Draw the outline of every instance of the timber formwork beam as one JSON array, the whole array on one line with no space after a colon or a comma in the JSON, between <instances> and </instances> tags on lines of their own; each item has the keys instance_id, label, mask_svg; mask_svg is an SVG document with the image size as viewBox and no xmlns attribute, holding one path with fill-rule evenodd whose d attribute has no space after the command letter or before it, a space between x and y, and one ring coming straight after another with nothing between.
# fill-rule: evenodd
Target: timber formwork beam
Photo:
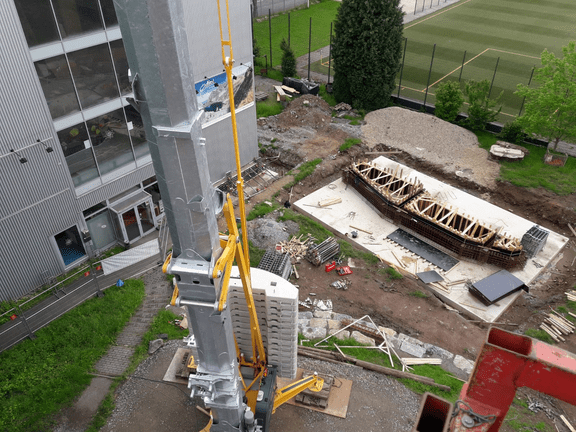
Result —
<instances>
[{"instance_id":1,"label":"timber formwork beam","mask_svg":"<svg viewBox=\"0 0 576 432\"><path fill-rule=\"evenodd\" d=\"M510 269L524 265L527 259L519 239L500 234L497 229L482 223L477 219L465 214L452 205L444 203L429 195L419 181L402 179L402 171L379 167L372 163L361 162L352 164L343 174L343 181L353 187L387 218L397 225L406 227L461 257L475 260L481 263L493 264L505 269Z\"/></svg>"}]
</instances>

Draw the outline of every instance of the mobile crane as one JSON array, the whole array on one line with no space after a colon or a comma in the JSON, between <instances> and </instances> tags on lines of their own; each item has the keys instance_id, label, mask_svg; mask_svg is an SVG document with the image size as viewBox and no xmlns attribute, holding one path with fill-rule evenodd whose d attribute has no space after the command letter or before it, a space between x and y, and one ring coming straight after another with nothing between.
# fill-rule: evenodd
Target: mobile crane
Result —
<instances>
[{"instance_id":1,"label":"mobile crane","mask_svg":"<svg viewBox=\"0 0 576 432\"><path fill-rule=\"evenodd\" d=\"M183 22L182 0L113 0L133 77L133 104L142 116L173 242L173 257L165 263L165 269L175 276L178 282L177 303L187 308L190 328L196 339L198 348L197 371L188 381L193 395L198 395L213 412L205 431L267 431L271 414L280 405L305 388L322 389L322 380L316 376L307 377L281 390L275 390L275 367L268 365L252 297L243 191L236 126L232 79L233 58L228 7L226 0L227 40L223 31L219 0L218 7L223 63L227 74L238 178L238 188L243 242L242 247L231 200L210 185L205 145L201 129L201 113L198 109ZM413 432L498 432L518 387L526 386L576 405L576 355L526 337L497 329L491 329L469 380L455 405L433 395L425 395ZM238 263L250 317L253 352L249 361L237 351L226 299L233 259ZM230 234L221 240L215 217L223 209ZM251 370L250 374L240 372L240 367Z\"/></svg>"},{"instance_id":2,"label":"mobile crane","mask_svg":"<svg viewBox=\"0 0 576 432\"><path fill-rule=\"evenodd\" d=\"M130 102L141 114L158 182L165 206L165 211L173 243L173 251L163 268L175 276L177 283L176 305L186 307L189 327L195 338L198 351L196 373L190 375L188 386L192 396L200 396L212 413L210 422L205 430L220 431L265 431L269 429L270 417L277 407L305 389L320 391L324 381L315 374L296 382L281 390L276 390L276 367L268 364L252 295L246 223L232 79L233 55L228 4L226 0L226 35L222 23L221 0L217 0L223 63L227 77L238 179L237 184L243 242L241 243L231 200L211 185L205 146L201 125L202 112L198 109L184 23L182 0L114 0L116 10L131 71L133 98ZM238 265L250 318L253 352L250 360L239 353L235 342L230 311L227 305L228 284L234 258ZM215 216L223 209L230 232L226 238L220 237Z\"/></svg>"}]
</instances>

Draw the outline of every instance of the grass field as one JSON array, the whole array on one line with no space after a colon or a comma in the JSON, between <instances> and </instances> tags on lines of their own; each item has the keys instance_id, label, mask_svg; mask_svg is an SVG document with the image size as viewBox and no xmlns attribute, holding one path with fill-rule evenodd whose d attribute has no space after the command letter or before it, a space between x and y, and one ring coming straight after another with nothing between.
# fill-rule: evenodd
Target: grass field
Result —
<instances>
[{"instance_id":1,"label":"grass field","mask_svg":"<svg viewBox=\"0 0 576 432\"><path fill-rule=\"evenodd\" d=\"M530 79L532 68L540 66L540 55L545 48L561 56L561 48L576 37L576 3L572 0L461 0L460 2L405 25L403 34L407 39L405 64L402 74L402 96L423 100L425 96L434 43L436 47L428 91L427 102L434 103L436 90L439 83L449 80L461 80L462 89L466 80L495 79L491 95L496 97L503 92L502 100L503 108L499 121L507 122L519 114L523 99L513 94L518 83L527 84ZM312 70L327 74L327 57L322 64L318 61L312 66ZM498 67L494 76L497 61Z\"/></svg>"},{"instance_id":2,"label":"grass field","mask_svg":"<svg viewBox=\"0 0 576 432\"><path fill-rule=\"evenodd\" d=\"M312 51L328 46L330 42L330 25L335 19L340 3L332 0L323 0L319 3L312 5L307 9L294 10L290 12L290 44L297 58L308 53L310 30L310 17L312 20L312 28L311 47ZM280 65L282 54L280 47L281 41L284 37L288 41L288 13L284 13L272 18L271 26L272 30L272 64L276 66ZM261 56L266 55L270 63L270 42L269 21L266 19L260 22L254 22L254 35L261 50ZM262 57L260 61L265 61Z\"/></svg>"},{"instance_id":3,"label":"grass field","mask_svg":"<svg viewBox=\"0 0 576 432\"><path fill-rule=\"evenodd\" d=\"M561 48L576 37L576 2L568 0L463 0L458 3L405 26L404 35L408 40L403 74L401 95L422 99L425 92L433 47L436 42L436 48L430 83L428 99L433 104L435 91L439 83L449 80L458 80L462 71L462 82L471 79L492 79L498 58L498 65L491 96L496 96L503 92L503 120L511 119L519 113L522 99L513 94L518 83L528 84L532 68L540 65L540 54L545 48L561 56ZM462 68L465 50L467 55Z\"/></svg>"}]
</instances>

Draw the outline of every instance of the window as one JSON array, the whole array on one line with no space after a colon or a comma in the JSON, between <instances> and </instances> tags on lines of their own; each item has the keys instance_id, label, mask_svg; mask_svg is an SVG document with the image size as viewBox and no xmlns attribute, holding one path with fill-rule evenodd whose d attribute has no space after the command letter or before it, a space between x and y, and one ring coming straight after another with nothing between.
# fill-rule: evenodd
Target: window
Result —
<instances>
[{"instance_id":1,"label":"window","mask_svg":"<svg viewBox=\"0 0 576 432\"><path fill-rule=\"evenodd\" d=\"M101 7L104 18L104 20L106 27L110 27L118 24L117 18L113 3L113 0L100 0Z\"/></svg>"},{"instance_id":2,"label":"window","mask_svg":"<svg viewBox=\"0 0 576 432\"><path fill-rule=\"evenodd\" d=\"M67 266L86 255L83 243L82 243L78 229L76 226L72 226L72 227L54 236L55 241L62 258L65 266Z\"/></svg>"},{"instance_id":3,"label":"window","mask_svg":"<svg viewBox=\"0 0 576 432\"><path fill-rule=\"evenodd\" d=\"M153 176L147 179L142 182L143 186L145 187L152 184L157 182L157 180L156 176Z\"/></svg>"},{"instance_id":4,"label":"window","mask_svg":"<svg viewBox=\"0 0 576 432\"><path fill-rule=\"evenodd\" d=\"M15 4L28 45L31 47L59 40L59 36L54 18L54 15L49 0L15 0Z\"/></svg>"},{"instance_id":5,"label":"window","mask_svg":"<svg viewBox=\"0 0 576 432\"><path fill-rule=\"evenodd\" d=\"M119 109L102 116L87 121L88 129L96 158L101 174L105 182L124 173L126 168L131 169L135 169L134 158L126 123L123 109Z\"/></svg>"},{"instance_id":6,"label":"window","mask_svg":"<svg viewBox=\"0 0 576 432\"><path fill-rule=\"evenodd\" d=\"M101 15L97 0L52 0L59 28L63 39L64 38L87 32L103 29Z\"/></svg>"},{"instance_id":7,"label":"window","mask_svg":"<svg viewBox=\"0 0 576 432\"><path fill-rule=\"evenodd\" d=\"M64 55L60 55L49 59L35 62L35 66L52 118L55 119L79 111L79 106L66 59Z\"/></svg>"},{"instance_id":8,"label":"window","mask_svg":"<svg viewBox=\"0 0 576 432\"><path fill-rule=\"evenodd\" d=\"M122 39L110 42L110 46L111 50L117 77L120 88L121 95L129 94L132 90L128 77L128 70L129 68L124 46L122 40Z\"/></svg>"},{"instance_id":9,"label":"window","mask_svg":"<svg viewBox=\"0 0 576 432\"><path fill-rule=\"evenodd\" d=\"M105 208L107 206L105 201L102 202L97 204L83 211L84 218L92 215L100 211Z\"/></svg>"},{"instance_id":10,"label":"window","mask_svg":"<svg viewBox=\"0 0 576 432\"><path fill-rule=\"evenodd\" d=\"M58 136L74 185L77 187L84 184L99 178L99 174L96 165L84 123L81 123L70 128L58 132Z\"/></svg>"},{"instance_id":11,"label":"window","mask_svg":"<svg viewBox=\"0 0 576 432\"><path fill-rule=\"evenodd\" d=\"M95 249L101 249L115 241L115 234L109 211L105 209L105 211L85 219L93 242L93 244Z\"/></svg>"},{"instance_id":12,"label":"window","mask_svg":"<svg viewBox=\"0 0 576 432\"><path fill-rule=\"evenodd\" d=\"M137 160L146 160L150 159L150 152L141 116L135 109L130 106L126 106L125 108L127 120L132 127L130 130L135 156Z\"/></svg>"},{"instance_id":13,"label":"window","mask_svg":"<svg viewBox=\"0 0 576 432\"><path fill-rule=\"evenodd\" d=\"M108 44L103 44L69 53L68 58L80 100L80 104L83 109L102 103L113 98L119 98L119 94L113 69Z\"/></svg>"}]
</instances>

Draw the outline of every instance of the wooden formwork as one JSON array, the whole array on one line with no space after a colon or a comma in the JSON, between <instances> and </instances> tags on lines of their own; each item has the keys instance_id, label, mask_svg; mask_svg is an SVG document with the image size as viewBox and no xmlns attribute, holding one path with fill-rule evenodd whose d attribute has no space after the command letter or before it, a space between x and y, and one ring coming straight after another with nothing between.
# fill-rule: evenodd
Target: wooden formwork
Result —
<instances>
[{"instance_id":1,"label":"wooden formwork","mask_svg":"<svg viewBox=\"0 0 576 432\"><path fill-rule=\"evenodd\" d=\"M418 181L408 183L414 188L404 187L409 192L405 195L381 193L383 186L377 182L381 179L385 185L404 183L396 182L398 173L391 170L384 171L370 164L363 162L344 170L343 181L353 187L387 218L397 225L403 226L443 247L461 257L484 263L493 264L506 270L525 265L526 257L519 240L502 234L494 228L485 225L476 219L461 212L457 208L441 202L430 196ZM377 170L385 174L380 175ZM365 178L366 174L372 178Z\"/></svg>"}]
</instances>

